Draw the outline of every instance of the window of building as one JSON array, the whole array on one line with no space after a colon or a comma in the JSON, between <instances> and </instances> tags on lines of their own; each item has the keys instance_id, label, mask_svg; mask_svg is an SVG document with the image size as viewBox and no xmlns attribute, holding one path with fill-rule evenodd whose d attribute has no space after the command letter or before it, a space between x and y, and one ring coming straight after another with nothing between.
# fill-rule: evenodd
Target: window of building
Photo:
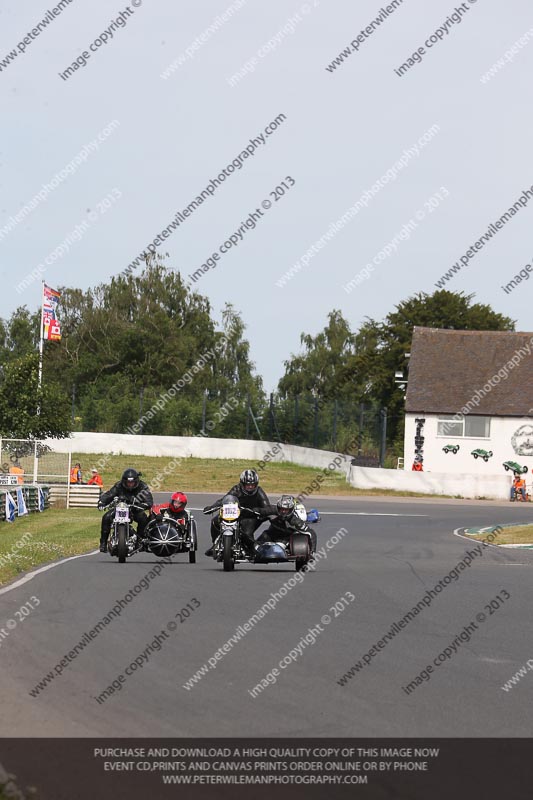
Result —
<instances>
[{"instance_id":1,"label":"window of building","mask_svg":"<svg viewBox=\"0 0 533 800\"><path fill-rule=\"evenodd\" d=\"M469 415L464 417L459 417L455 415L440 415L438 418L438 424L437 435L444 437L490 438L490 417L484 416Z\"/></svg>"},{"instance_id":2,"label":"window of building","mask_svg":"<svg viewBox=\"0 0 533 800\"><path fill-rule=\"evenodd\" d=\"M465 417L464 421L465 423L465 436L471 437L490 438L490 417L482 416L469 416L471 415Z\"/></svg>"}]
</instances>

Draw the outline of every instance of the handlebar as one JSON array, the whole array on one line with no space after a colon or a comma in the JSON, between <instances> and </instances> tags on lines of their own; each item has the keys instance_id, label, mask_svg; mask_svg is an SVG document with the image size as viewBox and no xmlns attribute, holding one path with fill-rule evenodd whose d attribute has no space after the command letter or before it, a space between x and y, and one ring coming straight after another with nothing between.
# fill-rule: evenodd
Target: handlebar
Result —
<instances>
[{"instance_id":1,"label":"handlebar","mask_svg":"<svg viewBox=\"0 0 533 800\"><path fill-rule=\"evenodd\" d=\"M220 509L221 507L222 506L209 507L211 506L206 506L202 511L202 513L207 515L208 514L212 513Z\"/></svg>"},{"instance_id":2,"label":"handlebar","mask_svg":"<svg viewBox=\"0 0 533 800\"><path fill-rule=\"evenodd\" d=\"M133 502L129 499L123 496L119 496L111 499L110 503L104 504L98 503L100 510L103 510L115 506L120 502L125 502L128 506L142 510L148 510L151 508L151 504L136 504L133 498Z\"/></svg>"}]
</instances>

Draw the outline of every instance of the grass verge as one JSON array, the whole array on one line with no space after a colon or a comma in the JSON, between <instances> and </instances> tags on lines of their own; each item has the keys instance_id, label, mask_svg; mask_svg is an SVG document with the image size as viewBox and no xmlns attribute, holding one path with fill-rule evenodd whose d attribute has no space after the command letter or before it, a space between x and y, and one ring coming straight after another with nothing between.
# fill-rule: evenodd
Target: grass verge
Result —
<instances>
[{"instance_id":1,"label":"grass verge","mask_svg":"<svg viewBox=\"0 0 533 800\"><path fill-rule=\"evenodd\" d=\"M496 545L507 544L518 544L529 545L533 544L533 524L526 524L528 525L510 526L502 529L498 534L496 539L491 543ZM482 533L468 534L468 537L477 540L482 540L487 536L487 532Z\"/></svg>"},{"instance_id":2,"label":"grass verge","mask_svg":"<svg viewBox=\"0 0 533 800\"><path fill-rule=\"evenodd\" d=\"M183 458L179 464L173 468L170 475L162 474L165 467L172 465L171 457L160 457L112 455L101 472L105 490L119 479L126 468L132 467L142 472L143 479L149 484L161 473L161 491L208 492L222 493L238 482L241 471L248 468L257 470L257 462L237 459L211 459ZM290 493L296 495L305 491L320 474L324 481L314 491L318 494L345 496L380 495L411 497L428 497L428 494L381 489L356 489L347 483L343 472L332 470L324 474L323 470L284 462L266 464L265 469L260 471L261 485L268 494ZM72 463L81 462L84 480L89 478L91 467L107 457L102 454L72 454Z\"/></svg>"},{"instance_id":3,"label":"grass verge","mask_svg":"<svg viewBox=\"0 0 533 800\"><path fill-rule=\"evenodd\" d=\"M91 551L98 545L99 539L101 513L94 509L49 509L42 513L33 513L17 520L13 523L0 522L0 586L10 582L20 575L44 564L66 557Z\"/></svg>"}]
</instances>

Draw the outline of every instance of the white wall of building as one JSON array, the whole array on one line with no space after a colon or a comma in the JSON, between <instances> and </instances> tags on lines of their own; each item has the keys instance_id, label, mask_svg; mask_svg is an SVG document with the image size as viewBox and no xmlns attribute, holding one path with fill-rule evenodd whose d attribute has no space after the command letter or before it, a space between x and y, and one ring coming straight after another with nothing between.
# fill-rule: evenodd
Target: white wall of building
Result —
<instances>
[{"instance_id":1,"label":"white wall of building","mask_svg":"<svg viewBox=\"0 0 533 800\"><path fill-rule=\"evenodd\" d=\"M533 469L533 417L491 417L490 438L439 436L437 426L438 414L406 414L404 454L406 471L410 471L414 460L415 450L416 418L424 418L425 422L422 434L425 440L423 445L424 471L453 475L463 474L471 478L502 475L510 476L507 483L511 483L512 473L506 473L502 465L504 461L514 461L523 466L528 466L528 473L525 477L529 486ZM475 459L471 454L472 450L480 448L494 453L487 463L481 458ZM443 452L443 447L448 444L460 446L457 454ZM526 455L515 452L520 448L525 449ZM529 441L531 446L525 444Z\"/></svg>"}]
</instances>

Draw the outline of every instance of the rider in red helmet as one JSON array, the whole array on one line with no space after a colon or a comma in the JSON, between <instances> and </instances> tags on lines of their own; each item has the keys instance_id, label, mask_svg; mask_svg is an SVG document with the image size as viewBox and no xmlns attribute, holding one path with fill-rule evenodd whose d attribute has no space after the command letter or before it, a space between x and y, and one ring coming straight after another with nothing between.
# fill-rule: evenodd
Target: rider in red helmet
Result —
<instances>
[{"instance_id":1,"label":"rider in red helmet","mask_svg":"<svg viewBox=\"0 0 533 800\"><path fill-rule=\"evenodd\" d=\"M187 525L189 520L188 512L185 509L188 500L186 495L182 492L177 491L173 493L169 502L152 506L152 514L160 519L165 516L169 516L180 524Z\"/></svg>"}]
</instances>

